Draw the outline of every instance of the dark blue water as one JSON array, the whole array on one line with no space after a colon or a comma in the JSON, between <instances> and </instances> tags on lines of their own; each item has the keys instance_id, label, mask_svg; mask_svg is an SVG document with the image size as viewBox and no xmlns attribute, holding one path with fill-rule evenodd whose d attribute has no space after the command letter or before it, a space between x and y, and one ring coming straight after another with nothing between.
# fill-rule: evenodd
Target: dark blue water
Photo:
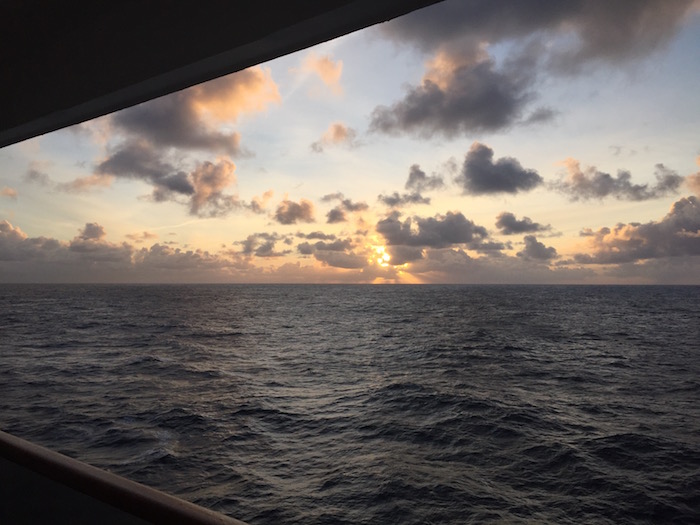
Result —
<instances>
[{"instance_id":1,"label":"dark blue water","mask_svg":"<svg viewBox=\"0 0 700 525\"><path fill-rule=\"evenodd\" d=\"M255 524L302 523L700 523L700 287L441 286L4 286L0 290L0 428L93 464Z\"/></svg>"}]
</instances>

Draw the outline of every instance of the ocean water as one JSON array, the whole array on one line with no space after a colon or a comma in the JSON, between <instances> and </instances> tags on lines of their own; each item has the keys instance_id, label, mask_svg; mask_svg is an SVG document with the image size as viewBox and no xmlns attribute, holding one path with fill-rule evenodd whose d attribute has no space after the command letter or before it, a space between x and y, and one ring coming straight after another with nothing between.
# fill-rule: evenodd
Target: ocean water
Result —
<instances>
[{"instance_id":1,"label":"ocean water","mask_svg":"<svg viewBox=\"0 0 700 525\"><path fill-rule=\"evenodd\" d=\"M403 286L235 285L199 286L3 285L0 289L0 429L253 524L700 523L700 287L495 286Z\"/></svg>"}]
</instances>

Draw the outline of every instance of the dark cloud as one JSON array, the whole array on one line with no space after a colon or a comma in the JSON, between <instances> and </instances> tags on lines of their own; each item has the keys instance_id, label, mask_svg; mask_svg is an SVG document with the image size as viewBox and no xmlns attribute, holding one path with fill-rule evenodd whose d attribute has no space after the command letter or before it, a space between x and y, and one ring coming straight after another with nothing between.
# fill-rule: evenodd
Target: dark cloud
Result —
<instances>
[{"instance_id":1,"label":"dark cloud","mask_svg":"<svg viewBox=\"0 0 700 525\"><path fill-rule=\"evenodd\" d=\"M528 191L543 183L543 179L536 171L524 169L516 159L508 157L500 158L494 163L493 159L494 153L492 149L481 143L475 142L471 147L465 158L461 173L455 180L463 187L464 194L516 193L520 191Z\"/></svg>"},{"instance_id":2,"label":"dark cloud","mask_svg":"<svg viewBox=\"0 0 700 525\"><path fill-rule=\"evenodd\" d=\"M424 197L417 192L400 194L395 192L390 195L379 195L378 200L388 206L395 208L397 208L412 204L430 204L431 200L429 197Z\"/></svg>"},{"instance_id":3,"label":"dark cloud","mask_svg":"<svg viewBox=\"0 0 700 525\"><path fill-rule=\"evenodd\" d=\"M347 269L356 269L365 267L368 263L366 258L352 252L353 244L350 239L338 239L332 242L319 241L313 244L308 242L300 243L297 247L298 252L303 255L313 255L315 259L329 266Z\"/></svg>"},{"instance_id":4,"label":"dark cloud","mask_svg":"<svg viewBox=\"0 0 700 525\"><path fill-rule=\"evenodd\" d=\"M405 190L412 190L418 193L434 190L441 189L445 186L442 176L436 175L428 176L425 172L421 170L419 164L415 164L410 167L408 179L405 185Z\"/></svg>"},{"instance_id":5,"label":"dark cloud","mask_svg":"<svg viewBox=\"0 0 700 525\"><path fill-rule=\"evenodd\" d=\"M194 189L190 199L190 213L195 215L221 216L242 205L236 196L222 194L223 190L235 183L235 164L222 158L218 163L204 162L198 165L194 171L190 173L189 178Z\"/></svg>"},{"instance_id":6,"label":"dark cloud","mask_svg":"<svg viewBox=\"0 0 700 525\"><path fill-rule=\"evenodd\" d=\"M510 256L472 258L462 249L450 248L446 249L427 249L421 259L412 262L410 272L426 283L456 283L475 284L492 283L496 284L511 283L533 284L538 283L563 283L595 281L596 273L590 269L575 268L577 269L562 268L555 265L543 264L543 261Z\"/></svg>"},{"instance_id":7,"label":"dark cloud","mask_svg":"<svg viewBox=\"0 0 700 525\"><path fill-rule=\"evenodd\" d=\"M528 217L524 217L520 220L516 219L515 215L509 212L502 212L497 217L496 226L500 229L501 233L506 235L537 232L548 231L552 228L549 224L545 226L534 222Z\"/></svg>"},{"instance_id":8,"label":"dark cloud","mask_svg":"<svg viewBox=\"0 0 700 525\"><path fill-rule=\"evenodd\" d=\"M325 202L340 201L339 205L332 209L327 214L327 223L332 224L332 223L347 222L347 217L346 212L355 212L367 210L369 206L363 202L354 202L350 199L345 198L343 194L338 192L338 193L329 194L322 197L321 201Z\"/></svg>"},{"instance_id":9,"label":"dark cloud","mask_svg":"<svg viewBox=\"0 0 700 525\"><path fill-rule=\"evenodd\" d=\"M53 258L56 252L64 248L57 240L44 237L30 238L18 227L15 227L5 219L0 222L0 261L7 262L15 262L22 264L28 261L36 260L47 261Z\"/></svg>"},{"instance_id":10,"label":"dark cloud","mask_svg":"<svg viewBox=\"0 0 700 525\"><path fill-rule=\"evenodd\" d=\"M589 253L579 253L574 256L575 261L584 264L606 264L627 263L651 259L700 255L700 202L697 197L691 196L679 200L673 204L669 213L659 222L618 224L613 228L604 227L597 231L585 230L580 234L589 240Z\"/></svg>"},{"instance_id":11,"label":"dark cloud","mask_svg":"<svg viewBox=\"0 0 700 525\"><path fill-rule=\"evenodd\" d=\"M338 192L333 194L327 194L320 199L324 202L340 201L339 207L346 211L350 212L354 212L367 210L369 206L363 202L354 202L350 199L345 198L345 197L342 193Z\"/></svg>"},{"instance_id":12,"label":"dark cloud","mask_svg":"<svg viewBox=\"0 0 700 525\"><path fill-rule=\"evenodd\" d=\"M521 124L525 126L530 125L536 125L548 122L550 122L555 119L559 112L551 108L541 107L536 109L523 120Z\"/></svg>"},{"instance_id":13,"label":"dark cloud","mask_svg":"<svg viewBox=\"0 0 700 525\"><path fill-rule=\"evenodd\" d=\"M400 245L389 245L386 249L391 258L389 262L392 265L401 265L419 260L424 257L424 249L420 247Z\"/></svg>"},{"instance_id":14,"label":"dark cloud","mask_svg":"<svg viewBox=\"0 0 700 525\"><path fill-rule=\"evenodd\" d=\"M385 239L388 246L398 245L420 247L446 248L453 245L466 244L476 245L489 235L484 227L476 225L458 212L449 212L445 215L428 218L415 217L412 221L410 217L401 223L399 213L393 213L386 218L378 222L376 229Z\"/></svg>"},{"instance_id":15,"label":"dark cloud","mask_svg":"<svg viewBox=\"0 0 700 525\"><path fill-rule=\"evenodd\" d=\"M242 246L241 254L248 256L253 255L257 257L279 257L291 253L291 250L275 251L276 242L281 241L286 243L289 239L285 236L281 236L276 233L270 233L265 232L261 233L255 233L250 235L243 241L239 242Z\"/></svg>"},{"instance_id":16,"label":"dark cloud","mask_svg":"<svg viewBox=\"0 0 700 525\"><path fill-rule=\"evenodd\" d=\"M237 250L214 254L200 250L187 250L158 244L138 249L128 243L112 244L102 234L105 230L97 223L88 223L71 242L64 242L44 237L30 238L19 228L6 221L0 221L0 282L291 282L327 279L336 281L344 275L353 281L371 281L375 275L350 275L346 273L332 273L329 277L309 267L305 268L295 264L287 264L274 271L254 266L251 255L269 257L279 252L270 247L269 242L286 242L293 237L263 233L250 246L248 255ZM342 247L352 248L350 241L342 241L342 246L331 243L320 245L314 257L328 267L342 269L360 269L369 264L363 256L338 250ZM246 245L247 239L236 244Z\"/></svg>"},{"instance_id":17,"label":"dark cloud","mask_svg":"<svg viewBox=\"0 0 700 525\"><path fill-rule=\"evenodd\" d=\"M415 204L431 204L431 199L422 195L423 191L431 191L444 188L445 184L442 176L434 174L429 176L422 170L418 164L413 164L409 170L409 175L405 187L411 193L404 193L394 192L388 195L382 194L378 196L378 200L382 203L393 208L398 208Z\"/></svg>"},{"instance_id":18,"label":"dark cloud","mask_svg":"<svg viewBox=\"0 0 700 525\"><path fill-rule=\"evenodd\" d=\"M349 239L340 240L342 239L338 239L330 243L321 241L314 244L316 250L325 251L343 251L350 250L353 246L352 241Z\"/></svg>"},{"instance_id":19,"label":"dark cloud","mask_svg":"<svg viewBox=\"0 0 700 525\"><path fill-rule=\"evenodd\" d=\"M599 171L594 167L588 167L585 171L580 168L580 162L569 158L566 162L568 176L564 179L552 184L553 188L568 195L573 200L602 199L608 197L614 197L619 200L642 201L663 197L669 194L675 193L684 181L683 177L661 164L655 165L655 172L656 184L650 188L648 184L632 184L630 172L620 169L615 177L607 173Z\"/></svg>"},{"instance_id":20,"label":"dark cloud","mask_svg":"<svg viewBox=\"0 0 700 525\"><path fill-rule=\"evenodd\" d=\"M172 192L184 195L192 195L195 190L187 175L184 171L176 169L173 165L164 160L161 152L146 141L130 141L123 144L106 159L97 165L94 170L97 175L110 175L116 177L143 180L152 184L163 192Z\"/></svg>"},{"instance_id":21,"label":"dark cloud","mask_svg":"<svg viewBox=\"0 0 700 525\"><path fill-rule=\"evenodd\" d=\"M171 201L179 202L185 198L191 215L215 217L221 216L241 207L254 208L241 202L237 196L224 194L224 190L236 183L234 162L223 158L214 163L207 161L196 164L193 170L189 172L177 168L163 157L162 151L155 148L146 141L132 141L124 144L108 158L96 166L95 171L96 175L142 180L153 185L152 197L156 202Z\"/></svg>"},{"instance_id":22,"label":"dark cloud","mask_svg":"<svg viewBox=\"0 0 700 525\"><path fill-rule=\"evenodd\" d=\"M264 109L268 103L280 100L279 93L267 69L255 67L223 77L117 112L110 117L110 121L122 141L111 149L109 156L95 167L93 177L79 179L58 188L64 191L80 191L95 186L109 184L108 176L147 181L153 185L152 199L156 202L174 201L189 205L191 214L201 216L221 216L239 207L262 214L269 194L254 198L250 204L241 202L235 195L224 194L223 189L235 183L234 164L224 157L214 162L188 162L182 150L194 150L235 156L245 154L241 147L238 133L219 131L223 122L230 124L240 113Z\"/></svg>"},{"instance_id":23,"label":"dark cloud","mask_svg":"<svg viewBox=\"0 0 700 525\"><path fill-rule=\"evenodd\" d=\"M312 244L308 242L300 243L297 247L298 251L304 255L308 255L318 251L346 251L352 249L353 245L351 239L337 240L330 242L319 241Z\"/></svg>"},{"instance_id":24,"label":"dark cloud","mask_svg":"<svg viewBox=\"0 0 700 525\"><path fill-rule=\"evenodd\" d=\"M331 234L327 234L323 232L319 231L315 231L307 234L300 232L296 232L296 237L301 238L312 240L318 239L321 240L335 240L337 235Z\"/></svg>"},{"instance_id":25,"label":"dark cloud","mask_svg":"<svg viewBox=\"0 0 700 525\"><path fill-rule=\"evenodd\" d=\"M314 222L313 213L313 205L309 200L301 199L299 203L284 199L278 206L274 217L279 223L287 225L299 222L305 222L307 223Z\"/></svg>"},{"instance_id":26,"label":"dark cloud","mask_svg":"<svg viewBox=\"0 0 700 525\"><path fill-rule=\"evenodd\" d=\"M134 139L143 140L158 148L171 148L211 151L234 156L242 154L239 133L222 133L212 123L219 121L233 121L242 112L262 109L267 103L279 100L276 85L262 68L251 68L246 70L210 81L115 113L112 117L112 123L116 128Z\"/></svg>"},{"instance_id":27,"label":"dark cloud","mask_svg":"<svg viewBox=\"0 0 700 525\"><path fill-rule=\"evenodd\" d=\"M530 102L537 98L532 92L542 71L564 74L577 73L588 64L599 62L617 65L647 56L667 44L678 31L694 0L650 0L615 2L588 0L553 2L542 0L511 0L481 1L449 0L381 25L380 32L400 45L411 44L433 57L421 82L408 88L404 97L390 106L377 106L372 115L370 129L389 134L407 133L419 136L442 135L448 137L478 132L498 131L516 124L531 124L551 120L557 112L550 108L539 108L522 118ZM505 56L499 65L488 53L489 47L503 42Z\"/></svg>"},{"instance_id":28,"label":"dark cloud","mask_svg":"<svg viewBox=\"0 0 700 525\"><path fill-rule=\"evenodd\" d=\"M44 172L38 170L34 168L29 168L24 176L24 180L31 183L43 186L47 186L51 183L49 175Z\"/></svg>"},{"instance_id":29,"label":"dark cloud","mask_svg":"<svg viewBox=\"0 0 700 525\"><path fill-rule=\"evenodd\" d=\"M480 242L475 245L471 247L479 252L484 253L491 255L501 255L497 252L507 249L512 249L512 243L506 242L486 241L488 242Z\"/></svg>"},{"instance_id":30,"label":"dark cloud","mask_svg":"<svg viewBox=\"0 0 700 525\"><path fill-rule=\"evenodd\" d=\"M98 240L104 238L106 235L104 228L100 225L96 223L86 223L85 227L80 232L78 238L82 240Z\"/></svg>"},{"instance_id":31,"label":"dark cloud","mask_svg":"<svg viewBox=\"0 0 700 525\"><path fill-rule=\"evenodd\" d=\"M429 137L438 134L451 138L460 135L496 131L511 126L520 118L525 104L530 98L528 90L531 81L523 79L511 72L499 70L491 59L476 64L452 65L452 70L440 81L425 77L420 85L408 88L404 98L390 106L378 106L371 112L370 131L394 135L406 133L421 137Z\"/></svg>"},{"instance_id":32,"label":"dark cloud","mask_svg":"<svg viewBox=\"0 0 700 525\"><path fill-rule=\"evenodd\" d=\"M156 147L173 147L183 149L205 150L228 154L234 156L241 153L239 133L227 134L208 128L198 115L189 90L186 90L135 106L116 113L112 117L114 124L123 131L148 141Z\"/></svg>"},{"instance_id":33,"label":"dark cloud","mask_svg":"<svg viewBox=\"0 0 700 525\"><path fill-rule=\"evenodd\" d=\"M327 223L330 224L344 222L348 221L347 220L345 213L339 206L330 210L327 214Z\"/></svg>"},{"instance_id":34,"label":"dark cloud","mask_svg":"<svg viewBox=\"0 0 700 525\"><path fill-rule=\"evenodd\" d=\"M529 235L524 237L525 248L516 254L519 257L527 259L540 260L544 261L553 259L557 257L557 250L553 247L547 247L542 243L538 241L535 236Z\"/></svg>"},{"instance_id":35,"label":"dark cloud","mask_svg":"<svg viewBox=\"0 0 700 525\"><path fill-rule=\"evenodd\" d=\"M508 40L526 39L538 32L545 40L558 36L567 36L568 46L554 46L546 51L551 55L550 62L570 70L578 68L583 63L594 60L602 60L614 63L644 56L667 43L674 37L693 5L693 0L646 0L618 2L599 2L595 0L586 0L563 2L551 2L547 0L508 0L482 1L449 0L381 25L379 31L399 43L410 43L429 53L449 45L466 53L474 53L473 48L486 43L491 44Z\"/></svg>"},{"instance_id":36,"label":"dark cloud","mask_svg":"<svg viewBox=\"0 0 700 525\"><path fill-rule=\"evenodd\" d=\"M359 269L367 266L367 261L365 257L352 253L348 253L332 251L318 251L314 253L314 257L318 260L332 267L347 269Z\"/></svg>"}]
</instances>

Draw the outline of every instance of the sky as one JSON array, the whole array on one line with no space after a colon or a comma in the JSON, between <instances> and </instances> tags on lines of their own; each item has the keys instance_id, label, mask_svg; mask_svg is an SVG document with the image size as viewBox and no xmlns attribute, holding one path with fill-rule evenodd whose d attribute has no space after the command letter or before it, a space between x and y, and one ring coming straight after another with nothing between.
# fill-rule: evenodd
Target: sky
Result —
<instances>
[{"instance_id":1,"label":"sky","mask_svg":"<svg viewBox=\"0 0 700 525\"><path fill-rule=\"evenodd\" d=\"M691 0L578 1L508 0L448 0L400 18L113 114L0 149L0 282L230 283L457 283L700 284L700 2Z\"/></svg>"}]
</instances>

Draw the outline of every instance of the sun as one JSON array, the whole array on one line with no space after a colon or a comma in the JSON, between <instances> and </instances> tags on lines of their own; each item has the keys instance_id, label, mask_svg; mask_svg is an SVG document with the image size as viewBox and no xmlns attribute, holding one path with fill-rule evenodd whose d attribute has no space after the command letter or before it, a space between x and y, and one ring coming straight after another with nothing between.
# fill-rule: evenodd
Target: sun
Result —
<instances>
[{"instance_id":1,"label":"sun","mask_svg":"<svg viewBox=\"0 0 700 525\"><path fill-rule=\"evenodd\" d=\"M388 267L390 264L391 256L386 251L386 246L374 246L373 249L374 252L372 260L377 264L382 267Z\"/></svg>"}]
</instances>

